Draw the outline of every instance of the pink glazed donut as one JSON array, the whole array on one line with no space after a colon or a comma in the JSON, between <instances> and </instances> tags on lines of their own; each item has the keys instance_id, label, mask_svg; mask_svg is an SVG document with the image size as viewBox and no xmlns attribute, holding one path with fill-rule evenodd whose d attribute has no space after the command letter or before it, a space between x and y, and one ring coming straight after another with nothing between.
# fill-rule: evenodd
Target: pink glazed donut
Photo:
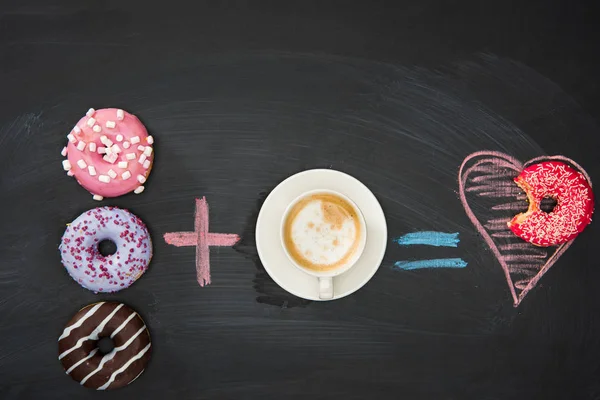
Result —
<instances>
[{"instance_id":1,"label":"pink glazed donut","mask_svg":"<svg viewBox=\"0 0 600 400\"><path fill-rule=\"evenodd\" d=\"M152 245L149 233L145 225L140 218L126 210L113 207L99 207L85 212L69 224L62 237L59 248L62 263L71 277L83 287L96 293L101 292L109 293L125 289L135 282L147 269L153 254ZM98 246L104 240L112 241L116 247L116 253L104 256L100 252Z\"/></svg>"},{"instance_id":2,"label":"pink glazed donut","mask_svg":"<svg viewBox=\"0 0 600 400\"><path fill-rule=\"evenodd\" d=\"M92 194L94 199L99 201L106 197L117 197L132 191L137 194L143 192L145 183L151 170L153 161L153 139L148 133L144 125L133 115L120 109L111 108L96 110L91 108L87 113L75 126L67 136L68 144L62 151L62 155L68 157L63 162L63 167L69 176L74 176L79 183Z\"/></svg>"}]
</instances>

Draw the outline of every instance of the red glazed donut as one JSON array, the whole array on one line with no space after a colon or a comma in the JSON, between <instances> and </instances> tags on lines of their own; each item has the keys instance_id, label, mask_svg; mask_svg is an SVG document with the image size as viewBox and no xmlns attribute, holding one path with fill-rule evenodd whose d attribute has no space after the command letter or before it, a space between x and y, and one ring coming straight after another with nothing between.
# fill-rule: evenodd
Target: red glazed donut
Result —
<instances>
[{"instance_id":1,"label":"red glazed donut","mask_svg":"<svg viewBox=\"0 0 600 400\"><path fill-rule=\"evenodd\" d=\"M538 246L544 247L558 245L573 239L591 222L591 218L594 208L594 198L591 186L583 174L565 163L557 161L546 161L527 166L514 181L527 193L529 204L527 212L516 215L508 224L509 228L518 236L524 240ZM540 204L543 198L553 198L557 203L553 210L548 213L540 209Z\"/></svg>"}]
</instances>

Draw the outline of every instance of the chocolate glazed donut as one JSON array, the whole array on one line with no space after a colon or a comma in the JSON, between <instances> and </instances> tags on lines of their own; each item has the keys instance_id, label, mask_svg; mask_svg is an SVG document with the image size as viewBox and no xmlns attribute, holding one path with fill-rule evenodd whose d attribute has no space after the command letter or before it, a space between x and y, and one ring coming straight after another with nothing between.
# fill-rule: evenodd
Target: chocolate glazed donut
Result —
<instances>
[{"instance_id":1,"label":"chocolate glazed donut","mask_svg":"<svg viewBox=\"0 0 600 400\"><path fill-rule=\"evenodd\" d=\"M120 388L134 381L144 370L150 358L151 352L151 343L149 333L141 317L133 310L124 304L115 302L101 302L86 306L78 312L69 322L58 340L59 350L59 358L67 374L84 386L100 390ZM105 354L101 352L98 346L99 340L106 337L111 338L115 346L113 350Z\"/></svg>"}]
</instances>

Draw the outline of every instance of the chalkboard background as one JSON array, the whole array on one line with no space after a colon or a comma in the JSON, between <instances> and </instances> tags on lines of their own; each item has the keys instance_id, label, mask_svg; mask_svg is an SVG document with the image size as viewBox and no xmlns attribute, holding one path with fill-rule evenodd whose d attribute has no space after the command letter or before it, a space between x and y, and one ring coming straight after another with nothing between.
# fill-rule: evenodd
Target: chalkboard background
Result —
<instances>
[{"instance_id":1,"label":"chalkboard background","mask_svg":"<svg viewBox=\"0 0 600 400\"><path fill-rule=\"evenodd\" d=\"M184 7L172 2L14 1L2 2L0 14L0 342L0 398L5 399L132 399L269 398L544 399L600 399L600 270L594 255L600 235L596 220L516 309L513 305L501 268L466 216L457 195L457 171L464 157L477 150L499 150L524 160L545 154L563 154L579 162L595 180L600 179L599 146L600 88L596 15L583 1L446 1L436 0L381 2L192 2ZM386 213L390 238L421 229L461 233L458 249L400 248L391 244L378 273L365 287L350 297L327 303L308 302L286 294L267 276L257 257L253 234L257 213L268 192L290 174L315 167L339 169L358 178L374 192ZM155 256L147 273L128 290L112 295L95 295L76 284L61 267L57 247L66 223L98 203L62 171L60 151L69 130L88 108L121 107L139 116L156 139L156 162L145 192L102 202L130 209L146 222L154 238ZM65 374L57 357L57 339L67 321L82 306L100 300L121 300L139 311L150 327L155 351L147 371L131 386L107 394L81 388ZM195 281L194 249L169 247L161 238L165 232L193 230L194 198L205 196L209 202L211 231L242 234L240 245L211 250L212 284L201 289ZM426 258L431 256L464 258L469 267L457 270L392 271L396 260Z\"/></svg>"}]
</instances>

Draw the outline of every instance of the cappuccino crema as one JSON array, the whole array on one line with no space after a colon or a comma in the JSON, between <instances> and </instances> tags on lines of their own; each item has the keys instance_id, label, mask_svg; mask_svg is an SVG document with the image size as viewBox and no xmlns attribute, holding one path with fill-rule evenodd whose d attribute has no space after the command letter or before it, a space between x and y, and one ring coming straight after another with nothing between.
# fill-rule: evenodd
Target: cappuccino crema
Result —
<instances>
[{"instance_id":1,"label":"cappuccino crema","mask_svg":"<svg viewBox=\"0 0 600 400\"><path fill-rule=\"evenodd\" d=\"M321 193L316 192L300 199L291 206L284 222L282 231L284 244L290 257L300 266L310 271L319 272L331 271L345 266L352 261L355 254L361 243L363 232L361 219L358 210L345 199L335 194L325 192Z\"/></svg>"}]
</instances>

